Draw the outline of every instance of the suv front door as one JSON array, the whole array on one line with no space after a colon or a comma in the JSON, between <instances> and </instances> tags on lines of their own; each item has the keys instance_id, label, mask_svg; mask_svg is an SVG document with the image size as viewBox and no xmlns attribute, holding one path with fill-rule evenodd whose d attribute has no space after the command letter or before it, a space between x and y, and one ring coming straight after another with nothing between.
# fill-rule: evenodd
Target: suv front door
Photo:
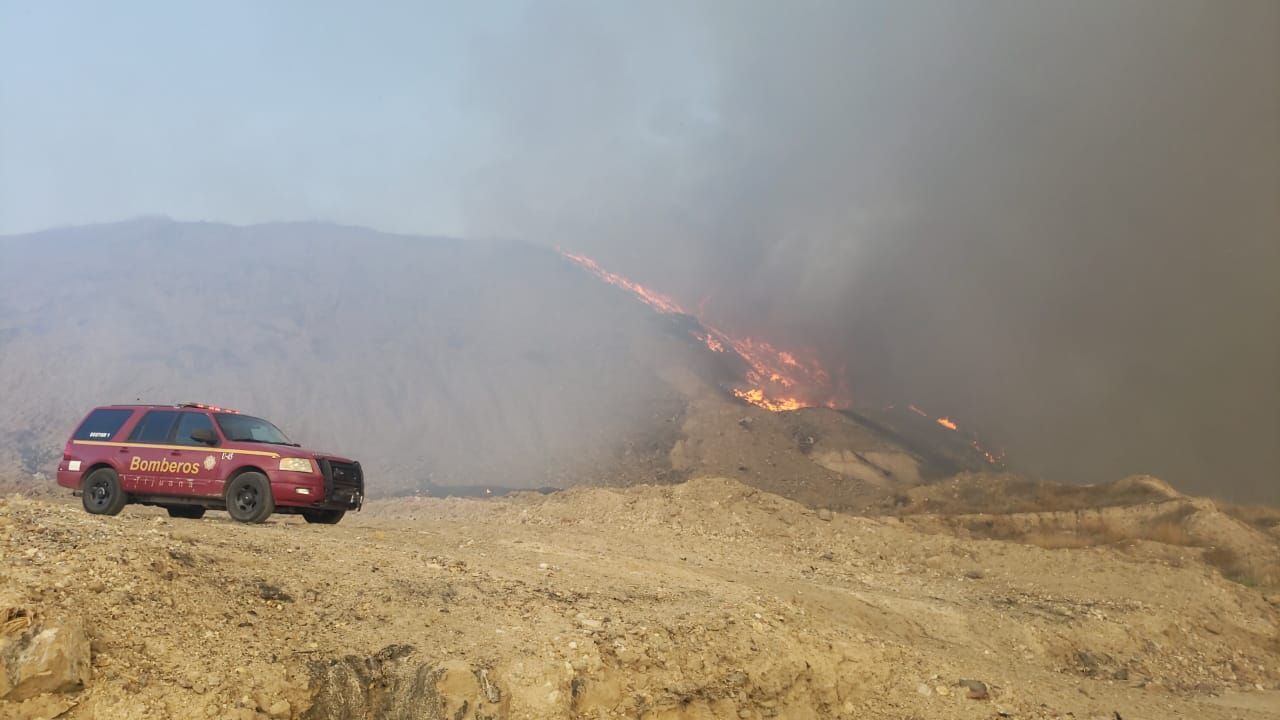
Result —
<instances>
[{"instance_id":1,"label":"suv front door","mask_svg":"<svg viewBox=\"0 0 1280 720\"><path fill-rule=\"evenodd\" d=\"M164 492L176 483L176 475L168 471L172 464L171 451L167 446L179 412L170 410L150 410L144 415L131 432L123 449L123 469L120 474L122 487L126 492L144 494L154 492Z\"/></svg>"},{"instance_id":2,"label":"suv front door","mask_svg":"<svg viewBox=\"0 0 1280 720\"><path fill-rule=\"evenodd\" d=\"M186 493L210 497L222 495L222 486L218 473L221 455L219 448L194 440L191 436L195 430L208 430L216 438L218 434L209 415L204 412L191 410L181 412L172 444L184 447L172 453L173 459L179 463L179 469L187 472L178 473L187 485Z\"/></svg>"}]
</instances>

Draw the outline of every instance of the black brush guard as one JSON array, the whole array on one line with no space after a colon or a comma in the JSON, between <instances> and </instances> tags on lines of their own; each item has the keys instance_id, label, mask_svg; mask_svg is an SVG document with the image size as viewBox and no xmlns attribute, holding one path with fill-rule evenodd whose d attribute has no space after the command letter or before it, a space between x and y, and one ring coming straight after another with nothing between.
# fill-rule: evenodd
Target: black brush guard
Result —
<instances>
[{"instance_id":1,"label":"black brush guard","mask_svg":"<svg viewBox=\"0 0 1280 720\"><path fill-rule=\"evenodd\" d=\"M364 481L363 472L359 462L350 463L320 459L318 463L323 474L325 495L322 507L336 509L358 510L362 507L364 495Z\"/></svg>"}]
</instances>

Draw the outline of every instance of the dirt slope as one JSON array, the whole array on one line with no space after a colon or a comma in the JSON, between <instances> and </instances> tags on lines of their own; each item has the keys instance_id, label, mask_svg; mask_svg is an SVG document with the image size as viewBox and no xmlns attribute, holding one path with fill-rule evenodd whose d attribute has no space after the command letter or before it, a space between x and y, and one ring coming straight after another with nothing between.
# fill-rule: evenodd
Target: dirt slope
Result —
<instances>
[{"instance_id":1,"label":"dirt slope","mask_svg":"<svg viewBox=\"0 0 1280 720\"><path fill-rule=\"evenodd\" d=\"M38 695L22 704L0 702L0 718L399 717L478 718L993 718L1279 718L1277 644L1280 616L1261 590L1232 583L1185 548L1161 554L1106 547L1050 550L1013 542L967 539L914 529L901 519L830 515L725 479L704 479L677 486L573 490L548 496L524 494L491 500L425 499L378 502L336 527L313 527L285 517L254 527L235 525L218 512L201 521L174 520L133 506L114 519L88 516L76 505L14 497L0 502L0 607L17 619L4 627L10 644L42 622L81 623L92 647L92 677L80 693Z\"/></svg>"}]
</instances>

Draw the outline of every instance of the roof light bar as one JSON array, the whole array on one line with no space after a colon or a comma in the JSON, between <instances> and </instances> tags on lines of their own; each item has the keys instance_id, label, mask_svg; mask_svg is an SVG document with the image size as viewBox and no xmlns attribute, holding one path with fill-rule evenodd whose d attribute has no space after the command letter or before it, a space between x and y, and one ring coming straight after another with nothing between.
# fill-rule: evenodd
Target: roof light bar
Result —
<instances>
[{"instance_id":1,"label":"roof light bar","mask_svg":"<svg viewBox=\"0 0 1280 720\"><path fill-rule=\"evenodd\" d=\"M222 412L234 414L240 414L239 410L233 410L205 404L201 403L187 402L177 403L177 407L204 409L210 410L216 412Z\"/></svg>"}]
</instances>

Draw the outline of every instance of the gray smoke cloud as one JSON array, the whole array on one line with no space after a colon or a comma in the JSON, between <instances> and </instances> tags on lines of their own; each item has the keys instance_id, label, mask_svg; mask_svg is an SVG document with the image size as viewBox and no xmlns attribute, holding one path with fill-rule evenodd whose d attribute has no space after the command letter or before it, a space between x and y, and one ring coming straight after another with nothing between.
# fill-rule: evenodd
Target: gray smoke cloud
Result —
<instances>
[{"instance_id":1,"label":"gray smoke cloud","mask_svg":"<svg viewBox=\"0 0 1280 720\"><path fill-rule=\"evenodd\" d=\"M1280 500L1280 132L1280 5L1274 2L1096 1L1016 2L643 3L605 9L594 3L538 3L510 30L475 41L465 102L492 142L467 181L467 214L472 234L520 237L571 248L702 310L724 328L816 351L830 368L845 366L858 404L909 402L958 419L1007 447L1019 468L1054 479L1091 483L1138 472L1154 473L1192 491L1244 499Z\"/></svg>"}]
</instances>

